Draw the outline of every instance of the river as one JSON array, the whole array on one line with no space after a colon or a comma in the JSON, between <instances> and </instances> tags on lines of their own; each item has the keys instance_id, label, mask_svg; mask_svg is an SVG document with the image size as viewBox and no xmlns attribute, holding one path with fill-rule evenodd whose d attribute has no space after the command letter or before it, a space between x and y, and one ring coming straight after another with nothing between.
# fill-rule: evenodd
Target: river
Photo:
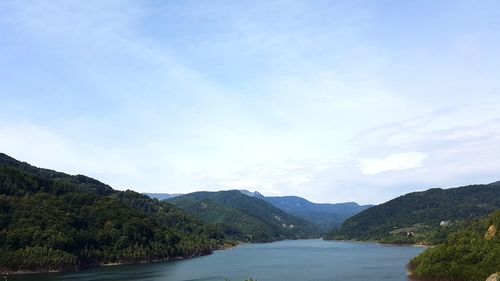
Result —
<instances>
[{"instance_id":1,"label":"river","mask_svg":"<svg viewBox=\"0 0 500 281\"><path fill-rule=\"evenodd\" d=\"M18 276L8 276L8 280L27 281L39 281L52 280L65 281L82 280L105 281L140 280L157 281L223 281L227 279L231 281L243 281L251 277L260 281L374 281L378 280L391 281L407 281L406 265L411 258L422 252L422 248L407 246L385 246L372 243L365 243L313 240L289 240L264 244L245 244L232 249L216 251L211 255L187 260L148 264L118 266L99 268L70 273L61 273Z\"/></svg>"}]
</instances>

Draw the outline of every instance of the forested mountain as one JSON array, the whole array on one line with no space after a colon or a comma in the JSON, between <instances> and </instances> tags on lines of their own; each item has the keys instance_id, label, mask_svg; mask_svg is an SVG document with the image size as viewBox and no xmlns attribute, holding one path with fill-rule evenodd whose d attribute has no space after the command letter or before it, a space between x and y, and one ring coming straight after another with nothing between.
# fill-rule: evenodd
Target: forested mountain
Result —
<instances>
[{"instance_id":1,"label":"forested mountain","mask_svg":"<svg viewBox=\"0 0 500 281\"><path fill-rule=\"evenodd\" d=\"M41 169L18 161L0 152L0 271L37 271L70 270L100 265L104 263L131 263L164 260L208 254L221 243L224 235L212 226L208 226L169 203L156 200L132 191L115 191L111 187L96 180L82 175L73 176L46 169Z\"/></svg>"},{"instance_id":2,"label":"forested mountain","mask_svg":"<svg viewBox=\"0 0 500 281\"><path fill-rule=\"evenodd\" d=\"M319 227L312 223L303 219L295 217L275 207L271 204L263 200L245 195L239 191L235 190L230 191L208 192L197 192L176 197L167 201L192 214L206 222L214 224L222 228L226 234L237 239L245 241L265 242L283 239L308 238L319 236Z\"/></svg>"},{"instance_id":3,"label":"forested mountain","mask_svg":"<svg viewBox=\"0 0 500 281\"><path fill-rule=\"evenodd\" d=\"M496 211L487 218L470 222L462 226L448 235L444 243L433 248L428 249L410 262L413 280L420 280L424 281L431 280L482 281L492 274L500 272L500 211Z\"/></svg>"},{"instance_id":4,"label":"forested mountain","mask_svg":"<svg viewBox=\"0 0 500 281\"><path fill-rule=\"evenodd\" d=\"M323 203L323 204L311 202L303 198L296 196L290 196L272 197L264 196L259 193L254 193L255 197L260 198L270 203L284 211L298 217L306 219L320 225L323 230L330 230L338 227L348 218L372 206L373 205L359 205L355 202L339 203L335 204Z\"/></svg>"},{"instance_id":5,"label":"forested mountain","mask_svg":"<svg viewBox=\"0 0 500 281\"><path fill-rule=\"evenodd\" d=\"M474 185L448 189L430 189L426 191L410 193L396 198L385 203L370 208L350 218L344 222L340 230L332 231L326 239L347 239L376 240L389 243L436 243L441 242L446 232L455 224L461 221L484 217L500 207L500 186L497 182L489 185Z\"/></svg>"}]
</instances>

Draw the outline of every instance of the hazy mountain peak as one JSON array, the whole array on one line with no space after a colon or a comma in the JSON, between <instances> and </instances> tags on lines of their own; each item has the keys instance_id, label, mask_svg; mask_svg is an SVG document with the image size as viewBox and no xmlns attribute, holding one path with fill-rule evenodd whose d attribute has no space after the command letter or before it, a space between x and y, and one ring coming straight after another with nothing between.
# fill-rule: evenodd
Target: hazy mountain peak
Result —
<instances>
[{"instance_id":1,"label":"hazy mountain peak","mask_svg":"<svg viewBox=\"0 0 500 281\"><path fill-rule=\"evenodd\" d=\"M167 193L142 193L145 195L149 196L151 198L155 198L161 201L162 200L164 200L175 197L176 197L184 194L177 193L173 194Z\"/></svg>"},{"instance_id":2,"label":"hazy mountain peak","mask_svg":"<svg viewBox=\"0 0 500 281\"><path fill-rule=\"evenodd\" d=\"M238 191L245 195L252 197L263 198L264 196L262 194L257 191L252 191L254 192L244 189L237 189L237 191Z\"/></svg>"}]
</instances>

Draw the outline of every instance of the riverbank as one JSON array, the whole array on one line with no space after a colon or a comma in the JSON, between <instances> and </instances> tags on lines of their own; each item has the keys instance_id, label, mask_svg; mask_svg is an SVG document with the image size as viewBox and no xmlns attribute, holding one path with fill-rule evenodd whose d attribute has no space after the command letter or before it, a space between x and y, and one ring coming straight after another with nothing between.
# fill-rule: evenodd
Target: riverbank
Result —
<instances>
[{"instance_id":1,"label":"riverbank","mask_svg":"<svg viewBox=\"0 0 500 281\"><path fill-rule=\"evenodd\" d=\"M367 243L376 244L384 246L402 246L407 247L409 246L423 248L427 249L428 248L432 248L436 246L434 245L424 244L420 243L410 244L406 244L388 243L384 243L377 240L346 240L328 239L323 239L323 240L328 242L329 241L348 242L353 243Z\"/></svg>"},{"instance_id":2,"label":"riverbank","mask_svg":"<svg viewBox=\"0 0 500 281\"><path fill-rule=\"evenodd\" d=\"M247 242L239 241L235 241L231 243L223 243L222 246L221 244L217 250L226 250L233 249L237 247L242 244L250 244Z\"/></svg>"},{"instance_id":3,"label":"riverbank","mask_svg":"<svg viewBox=\"0 0 500 281\"><path fill-rule=\"evenodd\" d=\"M62 273L77 272L97 268L113 267L131 265L149 264L156 263L177 261L191 259L198 257L210 255L214 252L212 250L208 253L201 253L189 256L183 257L181 256L163 259L145 260L134 262L123 262L101 263L97 263L94 265L88 266L83 266L74 270L67 270L63 269L57 270L50 269L30 270L22 270L0 269L0 276L9 275L31 275L53 273Z\"/></svg>"},{"instance_id":4,"label":"riverbank","mask_svg":"<svg viewBox=\"0 0 500 281\"><path fill-rule=\"evenodd\" d=\"M377 244L385 246L403 246L407 247L410 246L415 247L424 248L426 249L435 247L435 245L430 245L422 244L416 243L418 244L402 244L386 243L376 242Z\"/></svg>"},{"instance_id":5,"label":"riverbank","mask_svg":"<svg viewBox=\"0 0 500 281\"><path fill-rule=\"evenodd\" d=\"M0 276L9 275L31 275L53 273L63 273L78 272L98 268L113 267L131 265L149 264L156 263L177 261L191 259L199 257L213 254L213 251L227 250L231 250L236 248L241 245L248 244L252 244L252 243L240 241L232 241L230 242L226 242L222 244L217 248L213 250L208 253L199 253L194 255L182 257L182 256L175 257L163 259L146 260L142 260L135 262L120 262L98 263L92 265L88 265L80 267L74 270L66 270L62 269L58 270L49 269L33 270L22 270L0 269ZM272 243L277 241L267 242L268 243Z\"/></svg>"},{"instance_id":6,"label":"riverbank","mask_svg":"<svg viewBox=\"0 0 500 281\"><path fill-rule=\"evenodd\" d=\"M85 271L90 269L121 266L132 265L149 264L156 263L177 261L191 259L203 256L211 255L214 251L231 250L236 248L242 245L249 244L267 244L277 242L279 241L275 241L254 243L240 241L234 240L236 241L228 241L221 244L215 249L214 249L208 253L199 253L194 255L183 257L181 256L163 259L146 260L142 260L135 262L118 262L100 263L96 263L92 265L85 265L73 270L69 269L69 270L62 269L58 270L49 269L49 270L44 269L38 270L22 270L0 269L0 275L2 276L6 274L11 275L31 275L53 273L65 273Z\"/></svg>"}]
</instances>

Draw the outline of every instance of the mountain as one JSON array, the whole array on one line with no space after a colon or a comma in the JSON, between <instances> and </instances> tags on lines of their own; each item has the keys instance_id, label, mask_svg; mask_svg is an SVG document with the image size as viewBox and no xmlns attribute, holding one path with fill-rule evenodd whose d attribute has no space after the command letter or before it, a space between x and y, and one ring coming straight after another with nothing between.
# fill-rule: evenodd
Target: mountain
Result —
<instances>
[{"instance_id":1,"label":"mountain","mask_svg":"<svg viewBox=\"0 0 500 281\"><path fill-rule=\"evenodd\" d=\"M199 218L204 221L221 227L227 235L240 240L255 242L266 242L284 239L319 237L319 228L314 224L303 219L295 217L287 213L267 202L258 198L248 196L236 190L229 191L209 192L197 192L184 195L169 199L167 201Z\"/></svg>"},{"instance_id":2,"label":"mountain","mask_svg":"<svg viewBox=\"0 0 500 281\"><path fill-rule=\"evenodd\" d=\"M280 209L295 216L311 221L319 225L324 230L329 230L333 228L337 228L348 218L372 206L373 205L359 205L355 202L339 203L335 204L323 203L323 204L311 202L303 198L296 196L266 197L257 192L254 196L270 203Z\"/></svg>"},{"instance_id":3,"label":"mountain","mask_svg":"<svg viewBox=\"0 0 500 281\"><path fill-rule=\"evenodd\" d=\"M237 190L244 194L251 197L256 197L262 199L265 197L257 191L252 192L244 189L239 189Z\"/></svg>"},{"instance_id":4,"label":"mountain","mask_svg":"<svg viewBox=\"0 0 500 281\"><path fill-rule=\"evenodd\" d=\"M149 196L151 198L157 199L161 201L164 200L172 198L178 196L183 195L181 194L177 194L159 193L142 193L145 195Z\"/></svg>"},{"instance_id":5,"label":"mountain","mask_svg":"<svg viewBox=\"0 0 500 281\"><path fill-rule=\"evenodd\" d=\"M345 239L376 240L389 243L429 243L434 244L442 241L450 227L460 221L481 218L500 208L500 185L494 183L486 185L473 185L447 189L431 189L421 192L414 192L401 196L382 204L370 208L346 220L340 230L332 231L326 239Z\"/></svg>"},{"instance_id":6,"label":"mountain","mask_svg":"<svg viewBox=\"0 0 500 281\"><path fill-rule=\"evenodd\" d=\"M132 263L174 259L208 254L222 243L224 235L214 227L205 224L169 203L156 200L132 191L117 191L97 180L81 175L74 176L50 170L35 167L0 153L0 271L64 271L96 266L108 263Z\"/></svg>"}]
</instances>

